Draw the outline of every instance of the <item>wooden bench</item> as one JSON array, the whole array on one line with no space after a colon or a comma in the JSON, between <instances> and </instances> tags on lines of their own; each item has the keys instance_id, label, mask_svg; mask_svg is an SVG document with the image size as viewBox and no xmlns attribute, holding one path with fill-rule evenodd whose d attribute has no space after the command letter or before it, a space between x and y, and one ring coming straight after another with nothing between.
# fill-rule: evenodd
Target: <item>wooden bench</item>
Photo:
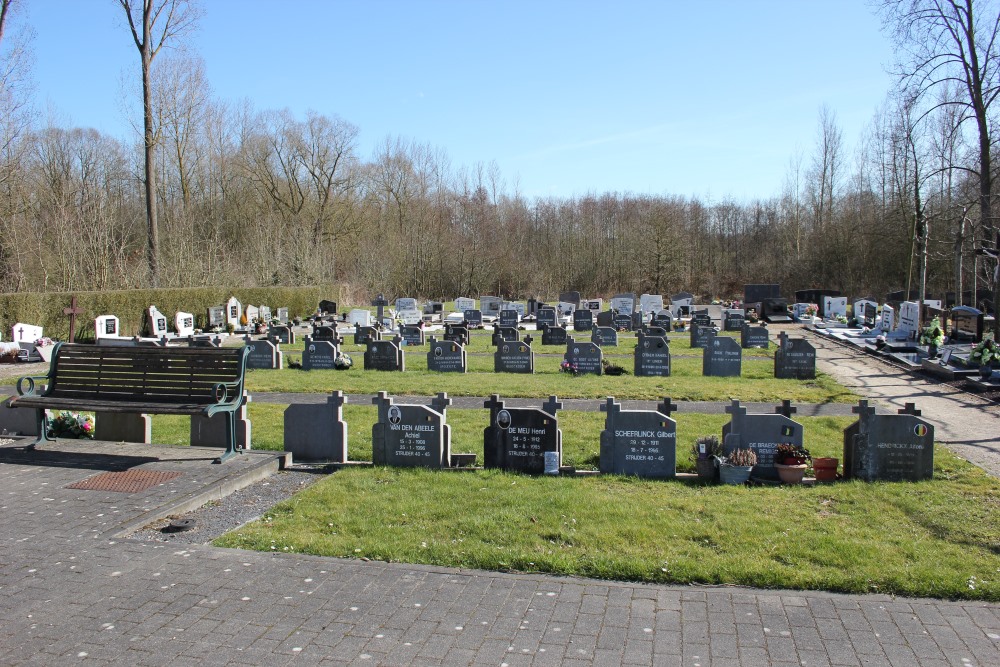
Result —
<instances>
[{"instance_id":1,"label":"wooden bench","mask_svg":"<svg viewBox=\"0 0 1000 667\"><path fill-rule=\"evenodd\" d=\"M21 377L17 384L18 396L10 400L11 407L36 408L39 438L27 448L49 441L45 409L66 409L120 413L182 414L210 416L225 414L227 439L226 452L215 461L220 463L236 453L236 413L242 401L247 348L196 348L100 346L58 343L53 351L48 376ZM37 391L36 381L45 381L44 390Z\"/></svg>"}]
</instances>

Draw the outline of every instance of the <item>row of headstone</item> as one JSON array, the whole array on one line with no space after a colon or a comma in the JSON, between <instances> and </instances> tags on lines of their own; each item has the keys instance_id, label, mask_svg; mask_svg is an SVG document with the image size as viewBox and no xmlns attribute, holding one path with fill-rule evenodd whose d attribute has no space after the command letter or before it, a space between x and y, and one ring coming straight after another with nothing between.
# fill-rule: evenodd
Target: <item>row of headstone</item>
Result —
<instances>
[{"instance_id":1,"label":"row of headstone","mask_svg":"<svg viewBox=\"0 0 1000 667\"><path fill-rule=\"evenodd\" d=\"M933 471L933 428L910 403L896 415L880 415L863 400L854 410L860 420L844 430L844 470L846 479L905 481L931 478ZM600 406L605 415L605 426L600 435L599 471L603 473L662 479L676 476L676 422L671 415L677 408L667 397L653 410L626 410L611 396ZM540 407L508 407L495 393L483 405L490 411L489 424L484 431L484 467L529 474L557 473L562 464L562 436L556 412L563 406L553 395ZM442 392L427 405L396 404L384 391L371 400L377 407L378 418L372 429L373 465L442 468L451 466L451 437L445 414L452 401ZM791 417L798 410L786 400L771 413L750 414L736 399L726 409L731 419L723 428L723 450L727 455L738 449L751 449L758 457L751 476L764 480L778 480L774 457L779 444L788 443L801 447L804 442L804 426ZM341 416L346 397L338 390L323 405L290 405L285 413L285 447L299 458L347 462L347 427Z\"/></svg>"}]
</instances>

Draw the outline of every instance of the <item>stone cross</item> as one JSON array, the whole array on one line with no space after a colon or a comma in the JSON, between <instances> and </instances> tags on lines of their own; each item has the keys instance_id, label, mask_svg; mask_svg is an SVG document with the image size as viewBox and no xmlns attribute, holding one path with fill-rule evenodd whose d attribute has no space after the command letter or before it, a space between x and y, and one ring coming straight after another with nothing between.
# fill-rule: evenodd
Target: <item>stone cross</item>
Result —
<instances>
[{"instance_id":1,"label":"stone cross","mask_svg":"<svg viewBox=\"0 0 1000 667\"><path fill-rule=\"evenodd\" d=\"M921 410L915 408L915 404L910 402L906 402L903 409L898 409L898 414L902 415L906 414L916 416L921 416Z\"/></svg>"},{"instance_id":2,"label":"stone cross","mask_svg":"<svg viewBox=\"0 0 1000 667\"><path fill-rule=\"evenodd\" d=\"M381 293L377 295L376 299L372 301L372 305L377 308L377 318L380 325L383 321L384 317L384 309L389 303Z\"/></svg>"},{"instance_id":3,"label":"stone cross","mask_svg":"<svg viewBox=\"0 0 1000 667\"><path fill-rule=\"evenodd\" d=\"M440 413L444 416L446 412L447 407L453 403L452 399L448 397L446 392L441 392L431 401L431 405L434 410Z\"/></svg>"},{"instance_id":4,"label":"stone cross","mask_svg":"<svg viewBox=\"0 0 1000 667\"><path fill-rule=\"evenodd\" d=\"M781 331L778 336L779 342L779 346L783 349L785 348L789 338L786 333L787 332Z\"/></svg>"},{"instance_id":5,"label":"stone cross","mask_svg":"<svg viewBox=\"0 0 1000 667\"><path fill-rule=\"evenodd\" d=\"M725 408L725 412L726 412L731 414L731 433L740 433L742 429L742 421L747 413L747 409L741 406L739 400L732 398L731 405Z\"/></svg>"},{"instance_id":6,"label":"stone cross","mask_svg":"<svg viewBox=\"0 0 1000 667\"><path fill-rule=\"evenodd\" d=\"M852 407L852 412L857 414L861 417L866 417L876 415L876 410L874 406L870 407L867 400L862 399L857 406Z\"/></svg>"},{"instance_id":7,"label":"stone cross","mask_svg":"<svg viewBox=\"0 0 1000 667\"><path fill-rule=\"evenodd\" d=\"M775 407L775 413L780 414L790 419L792 414L797 413L797 407L794 407L791 405L791 401L786 399L787 400L783 400L781 406Z\"/></svg>"},{"instance_id":8,"label":"stone cross","mask_svg":"<svg viewBox=\"0 0 1000 667\"><path fill-rule=\"evenodd\" d=\"M673 404L670 397L664 397L663 401L657 405L657 411L667 416L667 417L671 417L671 413L678 410L678 406Z\"/></svg>"},{"instance_id":9,"label":"stone cross","mask_svg":"<svg viewBox=\"0 0 1000 667\"><path fill-rule=\"evenodd\" d=\"M333 393L327 399L327 404L335 409L338 422L342 417L342 409L344 404L347 403L348 399L341 390L331 392Z\"/></svg>"},{"instance_id":10,"label":"stone cross","mask_svg":"<svg viewBox=\"0 0 1000 667\"><path fill-rule=\"evenodd\" d=\"M70 319L69 338L69 343L74 343L75 335L76 316L84 312L82 309L78 308L76 295L74 295L71 300L71 304L69 308L64 308L63 311L64 315L69 315Z\"/></svg>"},{"instance_id":11,"label":"stone cross","mask_svg":"<svg viewBox=\"0 0 1000 667\"><path fill-rule=\"evenodd\" d=\"M559 402L555 395L551 395L547 401L541 407L542 411L554 417L555 417L556 411L563 408L562 402Z\"/></svg>"},{"instance_id":12,"label":"stone cross","mask_svg":"<svg viewBox=\"0 0 1000 667\"><path fill-rule=\"evenodd\" d=\"M523 340L524 343L530 346L531 342L532 344L533 338L529 335L525 335L524 339Z\"/></svg>"},{"instance_id":13,"label":"stone cross","mask_svg":"<svg viewBox=\"0 0 1000 667\"><path fill-rule=\"evenodd\" d=\"M600 411L608 412L609 415L615 415L621 411L621 403L616 402L615 398L608 396L605 404L600 404Z\"/></svg>"}]
</instances>

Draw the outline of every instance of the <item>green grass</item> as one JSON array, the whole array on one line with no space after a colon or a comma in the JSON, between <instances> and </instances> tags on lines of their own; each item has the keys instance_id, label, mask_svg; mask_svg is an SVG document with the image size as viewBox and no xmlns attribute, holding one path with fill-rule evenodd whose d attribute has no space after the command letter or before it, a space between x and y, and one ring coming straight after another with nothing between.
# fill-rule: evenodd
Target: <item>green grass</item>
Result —
<instances>
[{"instance_id":1,"label":"green grass","mask_svg":"<svg viewBox=\"0 0 1000 667\"><path fill-rule=\"evenodd\" d=\"M842 483L812 487L721 487L674 481L646 481L618 476L539 478L489 471L467 473L381 468L346 469L333 474L269 512L265 518L217 540L221 546L521 572L539 572L645 582L726 584L1000 601L1000 529L996 520L1000 483L941 447L935 451L935 479L919 483ZM566 411L558 413L564 437L564 462L582 469L596 468L604 414ZM843 429L854 420L849 417L802 418L806 444L815 456L841 456ZM482 432L487 420L486 410L451 410L452 452L474 452L482 463ZM693 471L686 451L697 436L721 432L726 415L678 414L678 471ZM282 405L250 404L254 448L282 449ZM346 405L351 460L370 460L373 406ZM154 416L155 442L188 443L188 420L182 417Z\"/></svg>"}]
</instances>

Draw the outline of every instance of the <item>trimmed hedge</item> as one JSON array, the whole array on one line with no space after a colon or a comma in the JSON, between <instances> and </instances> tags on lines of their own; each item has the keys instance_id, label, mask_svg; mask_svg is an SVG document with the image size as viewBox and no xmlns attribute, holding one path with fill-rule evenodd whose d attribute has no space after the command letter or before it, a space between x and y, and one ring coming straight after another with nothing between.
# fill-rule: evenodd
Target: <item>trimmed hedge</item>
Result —
<instances>
[{"instance_id":1,"label":"trimmed hedge","mask_svg":"<svg viewBox=\"0 0 1000 667\"><path fill-rule=\"evenodd\" d=\"M310 315L316 311L320 300L326 299L342 303L341 295L347 292L339 285L326 286L238 288L220 287L131 290L114 290L94 292L33 292L0 294L0 319L4 340L10 340L13 324L20 322L42 326L46 336L59 340L69 340L69 318L62 310L69 307L74 295L82 312L76 319L76 341L90 341L94 340L94 318L103 315L114 315L119 318L121 336L139 335L143 322L143 314L150 305L155 305L169 320L168 327L173 330L173 316L178 310L195 314L197 328L206 327L209 307L222 305L233 295L245 305L269 305L275 315L277 307L289 307L289 317Z\"/></svg>"}]
</instances>

